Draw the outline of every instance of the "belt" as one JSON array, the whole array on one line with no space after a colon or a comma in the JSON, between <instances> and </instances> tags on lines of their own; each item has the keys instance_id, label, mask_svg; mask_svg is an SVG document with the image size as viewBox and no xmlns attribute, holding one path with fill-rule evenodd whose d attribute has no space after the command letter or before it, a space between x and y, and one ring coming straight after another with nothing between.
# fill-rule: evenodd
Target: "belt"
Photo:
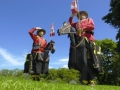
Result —
<instances>
[{"instance_id":1,"label":"belt","mask_svg":"<svg viewBox=\"0 0 120 90\"><path fill-rule=\"evenodd\" d=\"M94 32L90 31L85 31L85 33L86 33L94 35Z\"/></svg>"}]
</instances>

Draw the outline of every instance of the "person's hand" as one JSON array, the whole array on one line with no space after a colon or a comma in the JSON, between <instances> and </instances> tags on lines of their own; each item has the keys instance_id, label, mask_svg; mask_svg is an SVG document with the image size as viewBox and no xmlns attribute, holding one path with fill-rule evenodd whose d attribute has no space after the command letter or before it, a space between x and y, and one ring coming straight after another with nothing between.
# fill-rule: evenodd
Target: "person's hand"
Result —
<instances>
[{"instance_id":1,"label":"person's hand","mask_svg":"<svg viewBox=\"0 0 120 90\"><path fill-rule=\"evenodd\" d=\"M82 34L83 30L83 28L82 30L81 28L77 30L76 34L78 35Z\"/></svg>"},{"instance_id":2,"label":"person's hand","mask_svg":"<svg viewBox=\"0 0 120 90\"><path fill-rule=\"evenodd\" d=\"M77 15L77 13L75 13L70 16L73 17Z\"/></svg>"},{"instance_id":3,"label":"person's hand","mask_svg":"<svg viewBox=\"0 0 120 90\"><path fill-rule=\"evenodd\" d=\"M36 27L36 30L40 30L41 28L40 27Z\"/></svg>"}]
</instances>

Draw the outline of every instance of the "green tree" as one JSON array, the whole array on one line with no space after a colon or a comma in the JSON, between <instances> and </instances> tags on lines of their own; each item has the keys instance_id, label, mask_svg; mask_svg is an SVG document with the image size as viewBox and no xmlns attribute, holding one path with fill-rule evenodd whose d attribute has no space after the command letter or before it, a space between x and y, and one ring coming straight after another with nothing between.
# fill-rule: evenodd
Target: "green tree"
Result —
<instances>
[{"instance_id":1,"label":"green tree","mask_svg":"<svg viewBox=\"0 0 120 90\"><path fill-rule=\"evenodd\" d=\"M119 76L120 78L119 74L120 76L120 68L119 66L120 64L118 56L119 56L118 52L116 50L117 46L116 42L110 39L104 39L102 40L96 40L96 43L100 46L101 46L102 49L101 49L103 60L103 65L104 73L98 76L98 79L100 80L98 80L100 84L110 84L114 85L112 84L116 85L119 85L120 80Z\"/></svg>"},{"instance_id":2,"label":"green tree","mask_svg":"<svg viewBox=\"0 0 120 90\"><path fill-rule=\"evenodd\" d=\"M111 25L115 28L118 29L118 32L116 36L116 40L118 40L117 44L117 48L119 49L117 49L120 53L120 0L111 0L110 2L110 6L109 13L102 18L102 20L106 21L104 22L110 24Z\"/></svg>"},{"instance_id":3,"label":"green tree","mask_svg":"<svg viewBox=\"0 0 120 90\"><path fill-rule=\"evenodd\" d=\"M103 17L102 20L106 21L104 22L110 24L112 26L117 29L118 29L118 32L116 36L116 40L118 40L117 43L117 51L118 53L119 52L118 54L117 52L116 55L115 54L113 58L114 60L113 67L113 71L115 78L116 76L115 83L116 85L120 85L120 76L117 74L120 74L119 70L120 71L119 67L120 65L120 1L120 0L111 0L110 3L110 8L108 14Z\"/></svg>"}]
</instances>

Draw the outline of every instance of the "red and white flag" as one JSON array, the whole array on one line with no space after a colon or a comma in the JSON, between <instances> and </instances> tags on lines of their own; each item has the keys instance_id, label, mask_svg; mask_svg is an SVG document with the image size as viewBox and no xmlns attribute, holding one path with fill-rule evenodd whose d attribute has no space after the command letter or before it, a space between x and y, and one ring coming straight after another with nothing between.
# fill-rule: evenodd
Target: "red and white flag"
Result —
<instances>
[{"instance_id":1,"label":"red and white flag","mask_svg":"<svg viewBox=\"0 0 120 90\"><path fill-rule=\"evenodd\" d=\"M55 35L54 28L54 24L52 23L51 27L50 36L54 36Z\"/></svg>"},{"instance_id":2,"label":"red and white flag","mask_svg":"<svg viewBox=\"0 0 120 90\"><path fill-rule=\"evenodd\" d=\"M73 0L72 5L71 3L71 8L72 14L74 14L78 12L78 8L77 7L78 0Z\"/></svg>"}]
</instances>

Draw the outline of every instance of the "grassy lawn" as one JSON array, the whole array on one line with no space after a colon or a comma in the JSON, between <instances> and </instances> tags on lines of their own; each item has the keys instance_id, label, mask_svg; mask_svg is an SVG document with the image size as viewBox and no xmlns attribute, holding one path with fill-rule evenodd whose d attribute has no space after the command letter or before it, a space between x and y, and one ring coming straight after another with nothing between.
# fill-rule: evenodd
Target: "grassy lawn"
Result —
<instances>
[{"instance_id":1,"label":"grassy lawn","mask_svg":"<svg viewBox=\"0 0 120 90\"><path fill-rule=\"evenodd\" d=\"M118 86L112 86L102 85L90 86L86 86L78 84L77 85L73 84L61 83L50 83L41 81L37 82L39 81L33 81L29 79L20 78L8 77L0 77L0 90L120 90L120 87Z\"/></svg>"}]
</instances>

